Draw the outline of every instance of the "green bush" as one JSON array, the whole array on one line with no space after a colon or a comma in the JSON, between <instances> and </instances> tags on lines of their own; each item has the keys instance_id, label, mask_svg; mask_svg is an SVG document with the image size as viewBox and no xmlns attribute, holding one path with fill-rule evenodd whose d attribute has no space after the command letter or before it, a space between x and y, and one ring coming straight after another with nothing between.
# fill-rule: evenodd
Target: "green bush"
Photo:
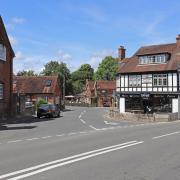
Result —
<instances>
[{"instance_id":1,"label":"green bush","mask_svg":"<svg viewBox=\"0 0 180 180\"><path fill-rule=\"evenodd\" d=\"M37 101L36 106L36 110L43 104L47 104L49 103L45 100L43 99L39 99L41 100Z\"/></svg>"}]
</instances>

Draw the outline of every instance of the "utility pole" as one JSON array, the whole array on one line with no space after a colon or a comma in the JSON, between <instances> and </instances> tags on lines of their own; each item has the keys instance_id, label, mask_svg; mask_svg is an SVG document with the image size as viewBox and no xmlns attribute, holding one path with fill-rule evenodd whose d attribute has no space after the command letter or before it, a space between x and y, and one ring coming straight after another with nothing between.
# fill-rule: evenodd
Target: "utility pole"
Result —
<instances>
[{"instance_id":1,"label":"utility pole","mask_svg":"<svg viewBox=\"0 0 180 180\"><path fill-rule=\"evenodd\" d=\"M63 99L64 109L65 107L65 75L63 75Z\"/></svg>"}]
</instances>

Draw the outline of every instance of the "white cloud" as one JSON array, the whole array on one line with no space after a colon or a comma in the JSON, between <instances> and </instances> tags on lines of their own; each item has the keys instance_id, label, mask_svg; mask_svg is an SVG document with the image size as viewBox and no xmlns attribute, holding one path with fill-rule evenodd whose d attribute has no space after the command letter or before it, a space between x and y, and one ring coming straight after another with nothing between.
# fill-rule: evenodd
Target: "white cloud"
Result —
<instances>
[{"instance_id":1,"label":"white cloud","mask_svg":"<svg viewBox=\"0 0 180 180\"><path fill-rule=\"evenodd\" d=\"M88 63L96 70L98 67L99 63L101 63L102 59L103 59L107 56L110 56L117 57L117 51L115 51L111 49L104 49L100 51L92 54L89 59Z\"/></svg>"},{"instance_id":2,"label":"white cloud","mask_svg":"<svg viewBox=\"0 0 180 180\"><path fill-rule=\"evenodd\" d=\"M11 44L13 45L17 45L18 44L18 40L13 36L10 35L8 36Z\"/></svg>"},{"instance_id":3,"label":"white cloud","mask_svg":"<svg viewBox=\"0 0 180 180\"><path fill-rule=\"evenodd\" d=\"M13 17L11 21L13 22L11 23L18 24L23 24L25 21L25 19L21 17Z\"/></svg>"},{"instance_id":4,"label":"white cloud","mask_svg":"<svg viewBox=\"0 0 180 180\"><path fill-rule=\"evenodd\" d=\"M65 62L64 61L66 62L72 60L72 55L68 53L66 53L62 50L59 50L58 53L58 57L60 60L61 61Z\"/></svg>"}]
</instances>

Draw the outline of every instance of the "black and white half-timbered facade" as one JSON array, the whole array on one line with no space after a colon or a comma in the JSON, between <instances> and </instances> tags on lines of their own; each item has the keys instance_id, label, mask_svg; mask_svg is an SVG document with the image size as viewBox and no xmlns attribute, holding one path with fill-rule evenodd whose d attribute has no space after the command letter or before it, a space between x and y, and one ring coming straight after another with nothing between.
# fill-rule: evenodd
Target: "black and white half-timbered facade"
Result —
<instances>
[{"instance_id":1,"label":"black and white half-timbered facade","mask_svg":"<svg viewBox=\"0 0 180 180\"><path fill-rule=\"evenodd\" d=\"M173 113L178 111L178 95L180 92L180 78L179 74L180 64L180 35L178 35L176 39L176 43L168 44L157 45L147 46L141 47L133 56L129 58L125 58L125 50L122 45L119 49L119 72L116 78L116 94L119 99L119 103L120 113L124 113L130 111L140 111L145 112L149 111L154 112L173 112Z\"/></svg>"}]
</instances>

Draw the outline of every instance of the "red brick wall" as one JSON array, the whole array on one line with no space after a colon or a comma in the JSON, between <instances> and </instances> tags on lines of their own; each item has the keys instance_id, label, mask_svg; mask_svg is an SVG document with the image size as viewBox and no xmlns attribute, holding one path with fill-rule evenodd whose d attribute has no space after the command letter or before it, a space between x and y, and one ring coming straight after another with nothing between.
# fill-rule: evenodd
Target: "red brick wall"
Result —
<instances>
[{"instance_id":1,"label":"red brick wall","mask_svg":"<svg viewBox=\"0 0 180 180\"><path fill-rule=\"evenodd\" d=\"M4 61L0 60L0 82L4 84L4 99L2 100L0 100L0 114L2 114L4 112L8 112L8 115L11 111L12 95L12 56L10 51L6 45L6 61ZM0 43L3 43L4 45L4 42L0 41Z\"/></svg>"}]
</instances>

